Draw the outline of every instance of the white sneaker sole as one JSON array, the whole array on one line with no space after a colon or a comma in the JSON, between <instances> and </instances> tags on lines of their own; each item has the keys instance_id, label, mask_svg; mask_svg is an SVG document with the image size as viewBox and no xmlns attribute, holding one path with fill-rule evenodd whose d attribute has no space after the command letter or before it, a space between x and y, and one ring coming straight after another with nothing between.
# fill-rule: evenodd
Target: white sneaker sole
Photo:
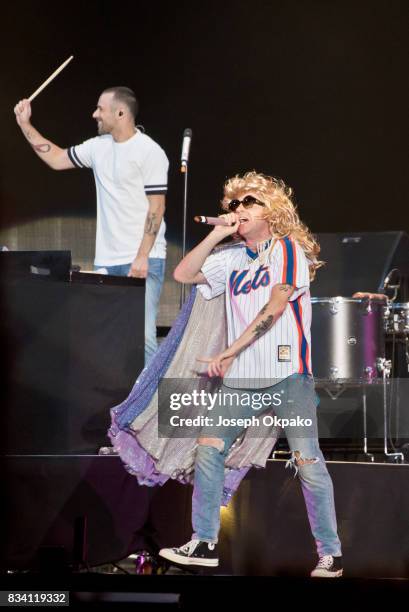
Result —
<instances>
[{"instance_id":1,"label":"white sneaker sole","mask_svg":"<svg viewBox=\"0 0 409 612\"><path fill-rule=\"evenodd\" d=\"M179 555L175 553L170 549L161 549L159 552L159 556L172 562L176 563L180 565L192 565L208 567L218 567L219 563L218 559L203 559L191 557L184 557Z\"/></svg>"},{"instance_id":2,"label":"white sneaker sole","mask_svg":"<svg viewBox=\"0 0 409 612\"><path fill-rule=\"evenodd\" d=\"M320 570L322 569L318 570L313 570L310 575L311 577L316 578L337 578L341 577L343 573L342 569L335 572L330 572L326 570Z\"/></svg>"}]
</instances>

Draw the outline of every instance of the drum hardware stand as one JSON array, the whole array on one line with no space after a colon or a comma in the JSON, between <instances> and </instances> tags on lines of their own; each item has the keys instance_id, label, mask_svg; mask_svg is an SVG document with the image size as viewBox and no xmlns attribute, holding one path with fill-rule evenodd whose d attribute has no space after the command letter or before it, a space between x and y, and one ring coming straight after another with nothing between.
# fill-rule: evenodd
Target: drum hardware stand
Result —
<instances>
[{"instance_id":1,"label":"drum hardware stand","mask_svg":"<svg viewBox=\"0 0 409 612\"><path fill-rule=\"evenodd\" d=\"M363 413L363 443L364 441L363 454L367 457L373 463L375 458L373 454L368 452L367 424L367 418L366 385L363 385L362 388Z\"/></svg>"},{"instance_id":2,"label":"drum hardware stand","mask_svg":"<svg viewBox=\"0 0 409 612\"><path fill-rule=\"evenodd\" d=\"M363 443L364 441L363 454L372 462L374 462L375 458L374 454L370 453L368 450L367 423L367 401L366 388L367 384L371 384L375 377L376 372L375 372L373 367L369 366L365 368L365 374L368 381L362 385L362 391L363 413ZM382 359L385 363L385 359L381 358L377 358L377 368L380 368L379 364ZM389 373L390 371L390 361L389 363Z\"/></svg>"},{"instance_id":3,"label":"drum hardware stand","mask_svg":"<svg viewBox=\"0 0 409 612\"><path fill-rule=\"evenodd\" d=\"M405 345L405 353L407 368L407 369L409 373L409 335L407 334L405 334L405 341L404 339Z\"/></svg>"},{"instance_id":4,"label":"drum hardware stand","mask_svg":"<svg viewBox=\"0 0 409 612\"><path fill-rule=\"evenodd\" d=\"M366 385L371 383L373 372L373 368L370 367L366 369L366 374L368 378L368 383L354 383L362 387L363 416L363 455L368 458L372 462L374 462L375 458L374 454L370 453L368 450L367 423L367 404ZM348 387L348 385L334 381L332 385L335 391L332 391L331 386L327 384L322 387L332 400L337 400Z\"/></svg>"},{"instance_id":5,"label":"drum hardware stand","mask_svg":"<svg viewBox=\"0 0 409 612\"><path fill-rule=\"evenodd\" d=\"M335 366L330 366L330 380L329 384L325 385L323 388L330 398L334 400L338 399L347 387L343 383L339 382L338 377L338 368ZM336 309L335 312L339 312Z\"/></svg>"},{"instance_id":6,"label":"drum hardware stand","mask_svg":"<svg viewBox=\"0 0 409 612\"><path fill-rule=\"evenodd\" d=\"M367 417L367 398L366 387L374 382L374 368L369 367L365 369L366 381L355 381L352 386L357 386L362 388L363 422L363 448L362 453L370 462L374 462L375 458L375 454L368 452ZM387 436L386 379L390 374L391 363L383 358L377 358L377 365L378 369L383 372L384 377L383 384L384 422L384 456L402 459L403 457L402 453L389 453L387 447ZM334 379L332 383L328 381L327 384L320 386L332 400L337 400L347 388L351 386L351 384L338 382Z\"/></svg>"},{"instance_id":7,"label":"drum hardware stand","mask_svg":"<svg viewBox=\"0 0 409 612\"><path fill-rule=\"evenodd\" d=\"M334 400L338 399L346 389L346 386L340 383L334 383L333 385L334 391L332 391L331 387L327 385L326 384L323 388L330 398Z\"/></svg>"},{"instance_id":8,"label":"drum hardware stand","mask_svg":"<svg viewBox=\"0 0 409 612\"><path fill-rule=\"evenodd\" d=\"M391 360L387 360L384 358L377 358L377 365L380 372L382 372L383 382L383 405L384 427L384 455L386 456L402 462L404 461L404 457L403 453L399 452L392 453L388 452L387 429L387 382L389 379L392 365Z\"/></svg>"}]
</instances>

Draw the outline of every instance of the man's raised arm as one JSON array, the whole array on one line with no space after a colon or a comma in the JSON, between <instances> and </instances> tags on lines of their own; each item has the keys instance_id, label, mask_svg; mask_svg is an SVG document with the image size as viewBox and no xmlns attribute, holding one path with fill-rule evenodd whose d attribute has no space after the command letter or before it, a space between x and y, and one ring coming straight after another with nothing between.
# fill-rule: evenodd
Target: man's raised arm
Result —
<instances>
[{"instance_id":1,"label":"man's raised arm","mask_svg":"<svg viewBox=\"0 0 409 612\"><path fill-rule=\"evenodd\" d=\"M33 127L30 121L31 117L31 106L29 101L25 99L18 102L14 109L17 123L21 129L25 137L37 155L50 167L55 170L62 170L71 169L75 167L68 156L67 150L61 148L45 138Z\"/></svg>"}]
</instances>

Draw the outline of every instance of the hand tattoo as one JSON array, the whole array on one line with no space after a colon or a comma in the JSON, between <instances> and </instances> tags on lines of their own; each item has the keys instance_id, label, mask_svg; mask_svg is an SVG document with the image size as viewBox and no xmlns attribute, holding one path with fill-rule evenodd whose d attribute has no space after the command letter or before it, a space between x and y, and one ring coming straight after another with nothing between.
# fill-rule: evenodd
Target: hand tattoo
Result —
<instances>
[{"instance_id":1,"label":"hand tattoo","mask_svg":"<svg viewBox=\"0 0 409 612\"><path fill-rule=\"evenodd\" d=\"M255 338L259 338L271 328L274 320L274 316L273 315L269 315L266 319L263 320L257 325L253 331Z\"/></svg>"},{"instance_id":2,"label":"hand tattoo","mask_svg":"<svg viewBox=\"0 0 409 612\"><path fill-rule=\"evenodd\" d=\"M282 291L287 292L291 290L292 286L288 284L283 284L279 285L279 290Z\"/></svg>"}]
</instances>

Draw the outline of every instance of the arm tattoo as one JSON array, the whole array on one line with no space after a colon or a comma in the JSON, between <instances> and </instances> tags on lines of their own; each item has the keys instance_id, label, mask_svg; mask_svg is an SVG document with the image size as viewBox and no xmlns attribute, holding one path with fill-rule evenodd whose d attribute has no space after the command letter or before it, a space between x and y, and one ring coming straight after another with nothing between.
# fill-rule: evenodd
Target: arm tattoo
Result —
<instances>
[{"instance_id":1,"label":"arm tattoo","mask_svg":"<svg viewBox=\"0 0 409 612\"><path fill-rule=\"evenodd\" d=\"M264 314L266 312L268 304L265 304L261 310L260 310L259 314Z\"/></svg>"},{"instance_id":2,"label":"arm tattoo","mask_svg":"<svg viewBox=\"0 0 409 612\"><path fill-rule=\"evenodd\" d=\"M42 144L36 145L33 145L34 150L39 153L47 153L50 151L51 147L51 145L46 143Z\"/></svg>"},{"instance_id":3,"label":"arm tattoo","mask_svg":"<svg viewBox=\"0 0 409 612\"><path fill-rule=\"evenodd\" d=\"M273 315L269 315L266 319L263 320L257 325L253 331L255 338L259 338L271 328L274 320L274 316Z\"/></svg>"},{"instance_id":4,"label":"arm tattoo","mask_svg":"<svg viewBox=\"0 0 409 612\"><path fill-rule=\"evenodd\" d=\"M156 235L158 231L158 226L156 218L156 213L149 213L146 220L145 225L145 233L149 235Z\"/></svg>"},{"instance_id":5,"label":"arm tattoo","mask_svg":"<svg viewBox=\"0 0 409 612\"><path fill-rule=\"evenodd\" d=\"M288 284L283 284L279 285L279 290L285 292L287 292L291 290L292 286Z\"/></svg>"}]
</instances>

